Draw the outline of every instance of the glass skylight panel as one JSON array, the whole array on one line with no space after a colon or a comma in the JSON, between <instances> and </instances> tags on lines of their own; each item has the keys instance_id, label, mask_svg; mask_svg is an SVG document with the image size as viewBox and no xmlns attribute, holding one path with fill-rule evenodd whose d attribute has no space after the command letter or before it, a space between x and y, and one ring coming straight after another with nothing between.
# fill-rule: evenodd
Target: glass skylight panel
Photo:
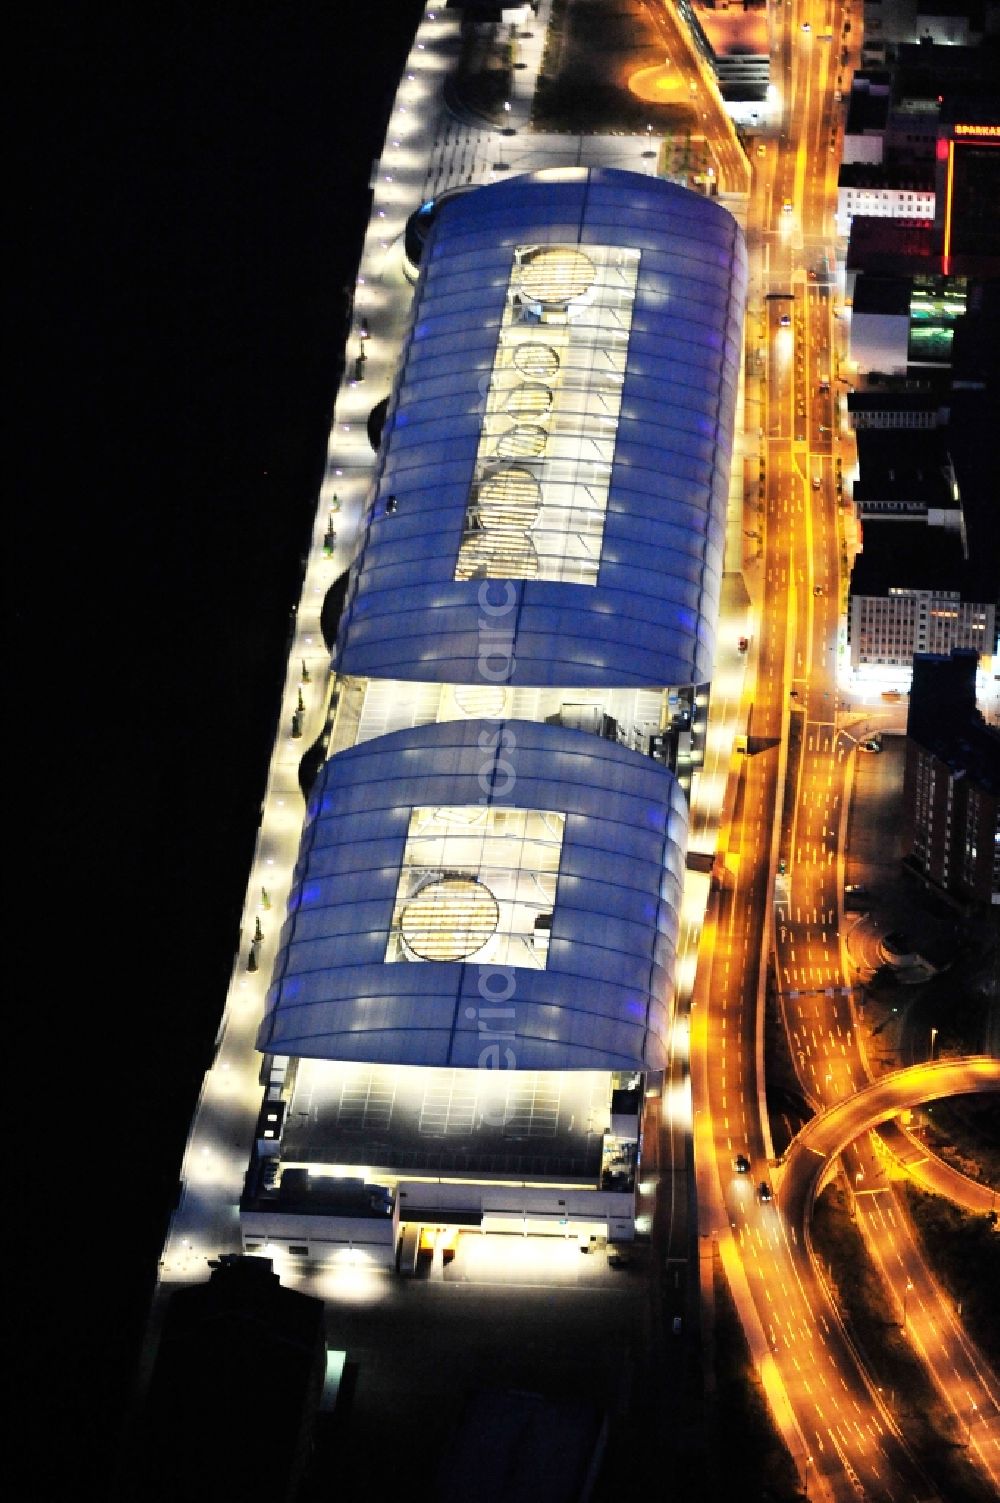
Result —
<instances>
[{"instance_id":1,"label":"glass skylight panel","mask_svg":"<svg viewBox=\"0 0 1000 1503\"><path fill-rule=\"evenodd\" d=\"M475 470L454 578L515 578L597 584L640 257L640 251L620 246L516 246L498 342L489 382Z\"/></svg>"},{"instance_id":2,"label":"glass skylight panel","mask_svg":"<svg viewBox=\"0 0 1000 1503\"><path fill-rule=\"evenodd\" d=\"M467 961L545 969L566 816L555 812L472 805L414 808L410 820L386 954L386 962Z\"/></svg>"}]
</instances>

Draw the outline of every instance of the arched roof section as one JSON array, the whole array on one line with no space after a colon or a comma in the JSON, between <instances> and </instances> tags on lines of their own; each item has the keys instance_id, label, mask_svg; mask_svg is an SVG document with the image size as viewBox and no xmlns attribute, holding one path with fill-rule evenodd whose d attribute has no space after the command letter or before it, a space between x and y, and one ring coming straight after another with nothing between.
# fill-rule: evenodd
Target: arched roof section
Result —
<instances>
[{"instance_id":1,"label":"arched roof section","mask_svg":"<svg viewBox=\"0 0 1000 1503\"><path fill-rule=\"evenodd\" d=\"M425 681L477 682L484 579L495 600L501 579L512 585L510 684L656 686L709 680L714 652L746 286L745 249L737 222L718 203L658 179L607 169L550 169L470 192L443 207L428 245L386 428L368 523L338 641L339 672ZM551 561L560 548L580 554L568 564ZM507 554L496 560L498 516Z\"/></svg>"},{"instance_id":2,"label":"arched roof section","mask_svg":"<svg viewBox=\"0 0 1000 1503\"><path fill-rule=\"evenodd\" d=\"M498 1038L504 1069L660 1069L665 1057L687 828L687 803L671 772L648 758L586 733L530 722L451 721L391 734L339 754L325 765L314 787L258 1046L262 1051L329 1059L430 1066L476 1067ZM468 830L459 832L451 851L410 864L438 814L483 829L482 859L469 858ZM461 922L443 928L439 916L450 903Z\"/></svg>"}]
</instances>

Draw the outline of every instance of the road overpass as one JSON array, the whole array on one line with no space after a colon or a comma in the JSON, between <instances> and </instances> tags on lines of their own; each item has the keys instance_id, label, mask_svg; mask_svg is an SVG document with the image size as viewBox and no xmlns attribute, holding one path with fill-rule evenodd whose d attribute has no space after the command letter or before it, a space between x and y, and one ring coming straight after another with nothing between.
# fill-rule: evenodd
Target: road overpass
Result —
<instances>
[{"instance_id":1,"label":"road overpass","mask_svg":"<svg viewBox=\"0 0 1000 1503\"><path fill-rule=\"evenodd\" d=\"M849 1145L893 1116L926 1103L950 1096L1000 1090L1000 1061L984 1055L917 1065L895 1071L814 1116L799 1132L776 1169L774 1177L779 1204L794 1225L799 1211L803 1220L808 1217L817 1192Z\"/></svg>"}]
</instances>

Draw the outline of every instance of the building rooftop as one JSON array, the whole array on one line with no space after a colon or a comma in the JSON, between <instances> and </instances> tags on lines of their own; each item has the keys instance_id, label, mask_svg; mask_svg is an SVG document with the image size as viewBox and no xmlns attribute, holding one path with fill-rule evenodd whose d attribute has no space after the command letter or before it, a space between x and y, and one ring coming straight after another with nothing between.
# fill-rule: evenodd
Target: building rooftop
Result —
<instances>
[{"instance_id":1,"label":"building rooftop","mask_svg":"<svg viewBox=\"0 0 1000 1503\"><path fill-rule=\"evenodd\" d=\"M229 1257L202 1283L174 1291L169 1298L152 1376L129 1465L130 1496L158 1503L180 1498L196 1503L240 1496L289 1500L308 1450L304 1438L319 1399L325 1366L324 1306L321 1300L281 1286L268 1258ZM248 1416L266 1414L266 1444L248 1428Z\"/></svg>"},{"instance_id":2,"label":"building rooftop","mask_svg":"<svg viewBox=\"0 0 1000 1503\"><path fill-rule=\"evenodd\" d=\"M1000 794L1000 729L986 724L976 707L975 686L977 654L971 651L955 651L950 656L923 654L915 655L907 723L907 736L957 771L961 770L979 787Z\"/></svg>"},{"instance_id":3,"label":"building rooftop","mask_svg":"<svg viewBox=\"0 0 1000 1503\"><path fill-rule=\"evenodd\" d=\"M908 271L935 271L940 268L941 259L936 243L933 222L925 220L862 215L852 218L845 266L850 271L863 271L879 275L901 275Z\"/></svg>"},{"instance_id":4,"label":"building rooftop","mask_svg":"<svg viewBox=\"0 0 1000 1503\"><path fill-rule=\"evenodd\" d=\"M336 662L340 673L448 683L481 683L483 599L488 597L490 625L507 631L506 680L510 685L657 686L706 682L712 671L740 356L746 265L741 231L729 212L709 199L657 179L608 169L566 168L530 174L468 193L443 205L424 252L413 317L388 415L367 526L340 627Z\"/></svg>"},{"instance_id":5,"label":"building rooftop","mask_svg":"<svg viewBox=\"0 0 1000 1503\"><path fill-rule=\"evenodd\" d=\"M266 1053L370 1063L482 1068L485 1051L496 1052L495 1066L520 1070L661 1068L664 1060L687 832L687 800L672 773L652 759L588 732L535 722L457 718L386 735L337 754L320 770L313 792L257 1047Z\"/></svg>"},{"instance_id":6,"label":"building rooftop","mask_svg":"<svg viewBox=\"0 0 1000 1503\"><path fill-rule=\"evenodd\" d=\"M980 28L982 27L984 6L982 0L918 0L916 11L918 21L932 18L954 16L967 17Z\"/></svg>"},{"instance_id":7,"label":"building rooftop","mask_svg":"<svg viewBox=\"0 0 1000 1503\"><path fill-rule=\"evenodd\" d=\"M957 90L976 89L981 79L989 76L989 62L981 47L976 45L953 45L916 42L898 44L893 89L896 99L911 98L942 99L942 118L947 118L947 95ZM960 111L951 118L969 118Z\"/></svg>"},{"instance_id":8,"label":"building rooftop","mask_svg":"<svg viewBox=\"0 0 1000 1503\"><path fill-rule=\"evenodd\" d=\"M885 129L890 109L889 73L858 72L855 76L851 92L845 128L845 135L877 134Z\"/></svg>"},{"instance_id":9,"label":"building rooftop","mask_svg":"<svg viewBox=\"0 0 1000 1503\"><path fill-rule=\"evenodd\" d=\"M905 437L897 430L863 429L857 432L857 447L860 476L854 487L854 500L860 503L875 501L917 502L929 508L958 509L959 503L952 491L948 429L906 431ZM930 405L936 405L936 399L931 399Z\"/></svg>"},{"instance_id":10,"label":"building rooftop","mask_svg":"<svg viewBox=\"0 0 1000 1503\"><path fill-rule=\"evenodd\" d=\"M282 1161L289 1163L370 1166L416 1176L480 1174L597 1183L601 1171L602 1135L608 1123L608 1076L606 1072L430 1069L303 1059L297 1063L295 1082L282 1137Z\"/></svg>"},{"instance_id":11,"label":"building rooftop","mask_svg":"<svg viewBox=\"0 0 1000 1503\"><path fill-rule=\"evenodd\" d=\"M909 317L912 286L910 278L864 275L858 277L855 286L853 302L854 315L865 314L897 315Z\"/></svg>"},{"instance_id":12,"label":"building rooftop","mask_svg":"<svg viewBox=\"0 0 1000 1503\"><path fill-rule=\"evenodd\" d=\"M847 398L848 413L879 412L936 412L946 399L943 391L927 389L916 390L904 389L887 385L870 385L864 389L849 392Z\"/></svg>"},{"instance_id":13,"label":"building rooftop","mask_svg":"<svg viewBox=\"0 0 1000 1503\"><path fill-rule=\"evenodd\" d=\"M698 20L717 58L727 58L733 56L767 56L769 51L767 7L763 6L748 10L740 9L717 10L704 5L695 6Z\"/></svg>"},{"instance_id":14,"label":"building rooftop","mask_svg":"<svg viewBox=\"0 0 1000 1503\"><path fill-rule=\"evenodd\" d=\"M956 385L967 383L974 385L982 384L996 396L1000 387L1000 278L991 280L976 280L969 285L968 315L958 321L955 329L952 354L952 377Z\"/></svg>"},{"instance_id":15,"label":"building rooftop","mask_svg":"<svg viewBox=\"0 0 1000 1503\"><path fill-rule=\"evenodd\" d=\"M955 386L951 399L951 451L960 487L971 571L975 576L980 600L993 601L1000 597L1000 554L997 547L996 457L992 443L985 440L996 420L996 388L965 389ZM997 380L996 361L994 357L993 380Z\"/></svg>"},{"instance_id":16,"label":"building rooftop","mask_svg":"<svg viewBox=\"0 0 1000 1503\"><path fill-rule=\"evenodd\" d=\"M904 165L855 162L841 164L838 173L838 187L851 188L871 188L899 190L909 190L926 193L935 190L934 170L932 164Z\"/></svg>"},{"instance_id":17,"label":"building rooftop","mask_svg":"<svg viewBox=\"0 0 1000 1503\"><path fill-rule=\"evenodd\" d=\"M958 533L939 527L931 527L922 519L904 520L866 520L863 525L861 553L857 555L851 574L851 596L886 596L891 589L909 589L958 591L963 599L972 599L968 594L969 572L963 554L961 537Z\"/></svg>"}]
</instances>

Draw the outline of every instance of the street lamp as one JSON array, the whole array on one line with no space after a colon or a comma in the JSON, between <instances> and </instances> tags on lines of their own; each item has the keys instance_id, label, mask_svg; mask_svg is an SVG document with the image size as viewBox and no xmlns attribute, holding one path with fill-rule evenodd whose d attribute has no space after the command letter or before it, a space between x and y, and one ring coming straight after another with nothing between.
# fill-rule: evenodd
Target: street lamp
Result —
<instances>
[{"instance_id":1,"label":"street lamp","mask_svg":"<svg viewBox=\"0 0 1000 1503\"><path fill-rule=\"evenodd\" d=\"M936 1027L932 1027L930 1031L931 1046L930 1057L930 1061L934 1062L936 1039L939 1031Z\"/></svg>"},{"instance_id":2,"label":"street lamp","mask_svg":"<svg viewBox=\"0 0 1000 1503\"><path fill-rule=\"evenodd\" d=\"M907 1279L903 1296L903 1315L902 1330L905 1335L907 1328L907 1297L914 1287L911 1280Z\"/></svg>"},{"instance_id":3,"label":"street lamp","mask_svg":"<svg viewBox=\"0 0 1000 1503\"><path fill-rule=\"evenodd\" d=\"M808 1454L805 1457L804 1488L804 1494L807 1501L809 1498L809 1478L810 1468L813 1463L813 1456Z\"/></svg>"}]
</instances>

